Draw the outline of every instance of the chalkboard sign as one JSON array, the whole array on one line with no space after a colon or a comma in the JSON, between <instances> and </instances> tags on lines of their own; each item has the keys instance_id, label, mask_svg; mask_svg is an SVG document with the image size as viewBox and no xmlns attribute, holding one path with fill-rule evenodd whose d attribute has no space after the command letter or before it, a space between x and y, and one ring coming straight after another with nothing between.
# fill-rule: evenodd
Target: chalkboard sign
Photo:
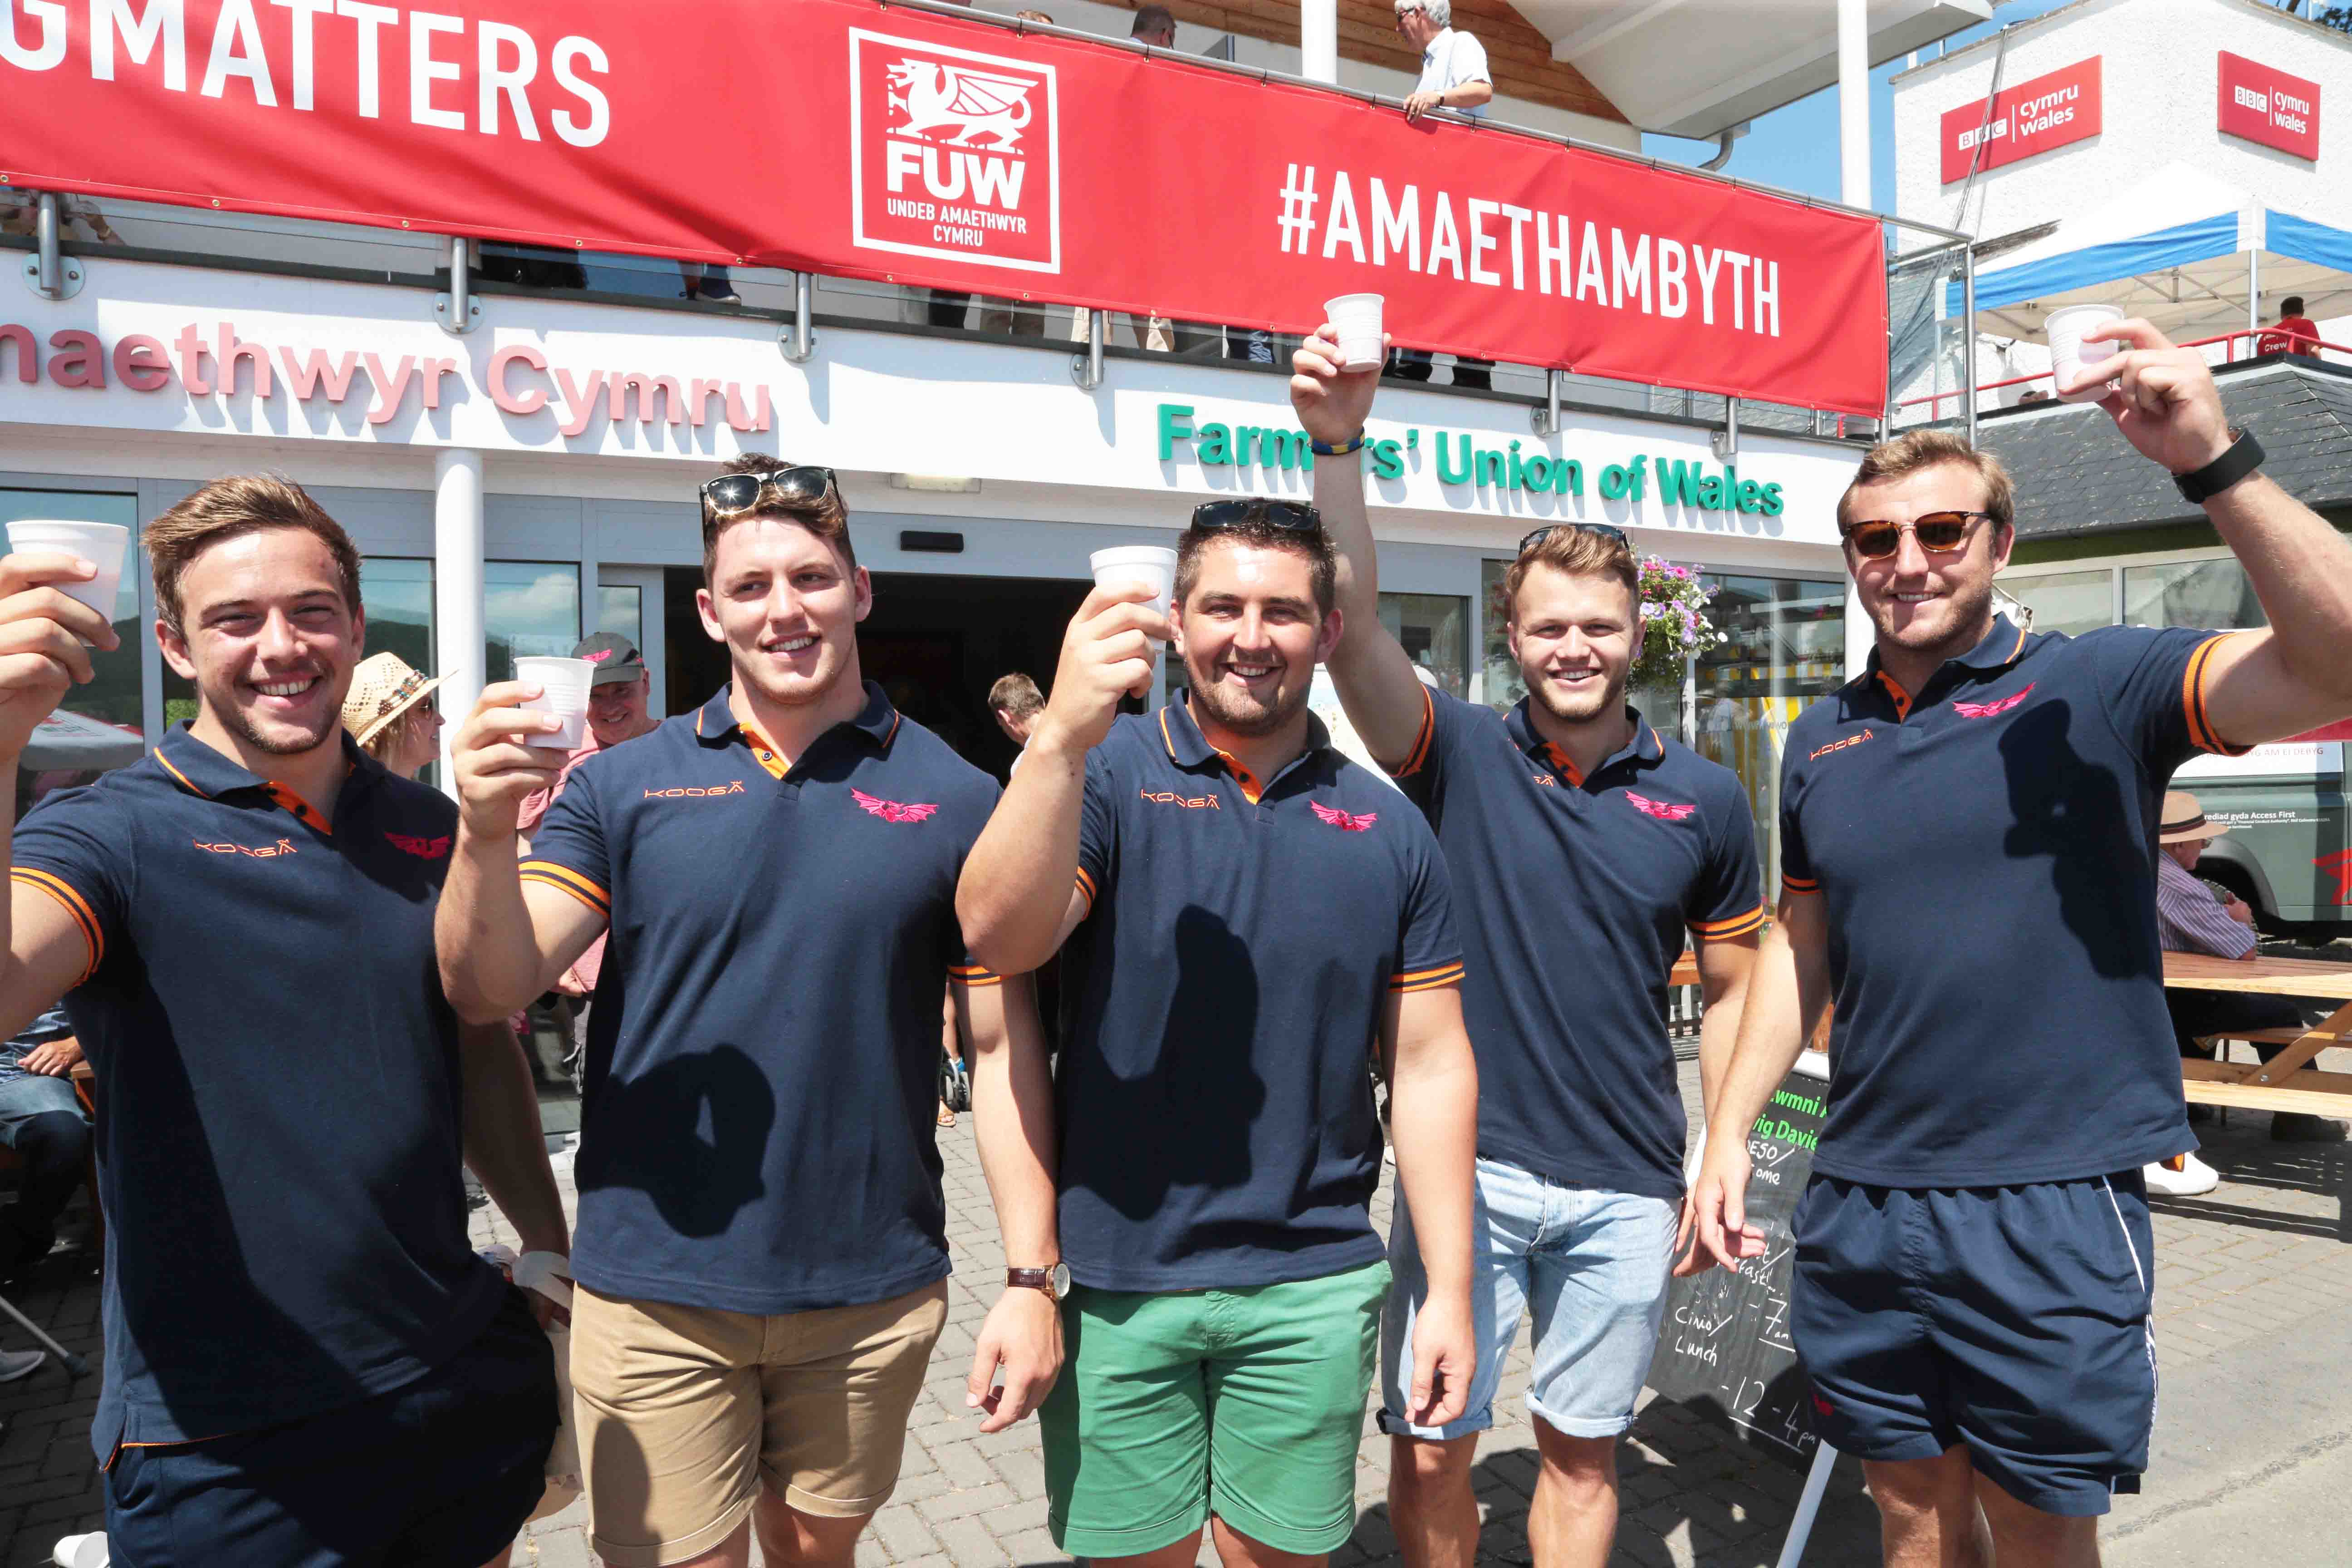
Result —
<instances>
[{"instance_id":1,"label":"chalkboard sign","mask_svg":"<svg viewBox=\"0 0 2352 1568\"><path fill-rule=\"evenodd\" d=\"M1826 1058L1809 1050L1788 1076L1748 1135L1753 1171L1747 1195L1747 1220L1765 1233L1765 1251L1731 1272L1719 1268L1671 1283L1660 1340L1646 1382L1659 1395L1744 1432L1766 1451L1790 1461L1808 1461L1819 1444L1811 1424L1810 1385L1797 1359L1789 1327L1793 1213L1810 1178L1811 1157L1826 1110Z\"/></svg>"}]
</instances>

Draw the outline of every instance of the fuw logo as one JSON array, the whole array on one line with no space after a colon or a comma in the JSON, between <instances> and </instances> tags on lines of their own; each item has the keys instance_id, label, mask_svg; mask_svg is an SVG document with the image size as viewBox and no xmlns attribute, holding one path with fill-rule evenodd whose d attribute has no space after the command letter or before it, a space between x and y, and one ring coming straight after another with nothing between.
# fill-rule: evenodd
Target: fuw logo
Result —
<instances>
[{"instance_id":1,"label":"fuw logo","mask_svg":"<svg viewBox=\"0 0 2352 1568\"><path fill-rule=\"evenodd\" d=\"M1038 272L1059 270L1058 141L1055 68L1047 65L852 29L853 241L861 247Z\"/></svg>"}]
</instances>

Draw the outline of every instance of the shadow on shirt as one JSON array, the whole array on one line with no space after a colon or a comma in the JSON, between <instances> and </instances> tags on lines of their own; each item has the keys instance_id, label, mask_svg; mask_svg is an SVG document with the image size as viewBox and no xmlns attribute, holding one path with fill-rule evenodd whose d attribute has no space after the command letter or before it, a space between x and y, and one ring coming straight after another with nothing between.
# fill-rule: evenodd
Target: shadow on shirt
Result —
<instances>
[{"instance_id":1,"label":"shadow on shirt","mask_svg":"<svg viewBox=\"0 0 2352 1568\"><path fill-rule=\"evenodd\" d=\"M604 1076L589 1086L576 1178L581 1191L620 1186L644 1191L667 1226L683 1237L707 1238L726 1233L739 1211L765 1195L762 1164L776 1116L775 1093L759 1065L738 1046L722 1045L669 1058L636 1077Z\"/></svg>"},{"instance_id":2,"label":"shadow on shirt","mask_svg":"<svg viewBox=\"0 0 2352 1568\"><path fill-rule=\"evenodd\" d=\"M2056 700L2030 708L2008 725L2000 743L2012 819L2004 845L2011 858L2046 858L2065 928L2080 939L2096 973L2108 978L2145 976L2154 946L2152 888L2119 885L2119 868L2149 865L2149 847L2130 844L2121 787L2113 770L2085 761L2070 742L2073 704Z\"/></svg>"}]
</instances>

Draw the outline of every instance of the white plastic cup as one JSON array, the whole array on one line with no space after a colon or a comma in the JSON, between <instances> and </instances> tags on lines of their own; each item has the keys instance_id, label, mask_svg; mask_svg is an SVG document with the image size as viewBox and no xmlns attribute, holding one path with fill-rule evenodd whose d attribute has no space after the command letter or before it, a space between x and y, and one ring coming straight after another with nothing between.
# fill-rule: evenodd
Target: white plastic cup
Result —
<instances>
[{"instance_id":1,"label":"white plastic cup","mask_svg":"<svg viewBox=\"0 0 2352 1568\"><path fill-rule=\"evenodd\" d=\"M97 569L97 576L86 583L58 584L58 590L112 621L130 532L126 526L79 521L27 520L9 522L6 527L11 552L52 552L89 560Z\"/></svg>"},{"instance_id":2,"label":"white plastic cup","mask_svg":"<svg viewBox=\"0 0 2352 1568\"><path fill-rule=\"evenodd\" d=\"M2085 342L2083 335L2102 325L2124 320L2124 311L2112 305L2088 304L2062 308L2045 318L2045 332L2052 361L2054 388L2061 400L2071 402L2095 402L2119 387L2116 382L2094 381L2075 390L2068 390L2080 372L2116 355L2125 346L2113 340Z\"/></svg>"},{"instance_id":3,"label":"white plastic cup","mask_svg":"<svg viewBox=\"0 0 2352 1568\"><path fill-rule=\"evenodd\" d=\"M514 658L515 679L541 688L541 695L522 703L525 711L551 713L562 721L562 726L555 734L527 738L529 744L547 749L575 750L584 744L591 679L597 667L586 659L547 656L520 656Z\"/></svg>"},{"instance_id":4,"label":"white plastic cup","mask_svg":"<svg viewBox=\"0 0 2352 1568\"><path fill-rule=\"evenodd\" d=\"M1336 330L1342 356L1343 368L1353 371L1379 367L1385 359L1382 322L1383 295L1367 292L1341 295L1324 302L1325 315Z\"/></svg>"},{"instance_id":5,"label":"white plastic cup","mask_svg":"<svg viewBox=\"0 0 2352 1568\"><path fill-rule=\"evenodd\" d=\"M1169 616L1177 556L1173 549L1153 546L1125 546L1094 552L1090 557L1090 565L1098 589L1118 584L1140 583L1151 587L1153 596L1149 602L1149 607L1164 617Z\"/></svg>"}]
</instances>

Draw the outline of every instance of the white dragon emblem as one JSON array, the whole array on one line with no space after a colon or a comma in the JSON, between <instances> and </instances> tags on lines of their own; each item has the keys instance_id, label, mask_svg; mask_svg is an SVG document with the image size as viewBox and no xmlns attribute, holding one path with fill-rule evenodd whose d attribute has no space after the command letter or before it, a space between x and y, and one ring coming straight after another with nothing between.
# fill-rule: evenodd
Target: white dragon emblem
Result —
<instances>
[{"instance_id":1,"label":"white dragon emblem","mask_svg":"<svg viewBox=\"0 0 2352 1568\"><path fill-rule=\"evenodd\" d=\"M961 67L905 58L888 68L889 106L907 113L908 124L893 129L898 133L922 137L944 128L955 127L950 144L969 145L976 136L994 137L993 151L1012 151L1032 116L1027 96L1035 83L1019 79L985 74Z\"/></svg>"}]
</instances>

